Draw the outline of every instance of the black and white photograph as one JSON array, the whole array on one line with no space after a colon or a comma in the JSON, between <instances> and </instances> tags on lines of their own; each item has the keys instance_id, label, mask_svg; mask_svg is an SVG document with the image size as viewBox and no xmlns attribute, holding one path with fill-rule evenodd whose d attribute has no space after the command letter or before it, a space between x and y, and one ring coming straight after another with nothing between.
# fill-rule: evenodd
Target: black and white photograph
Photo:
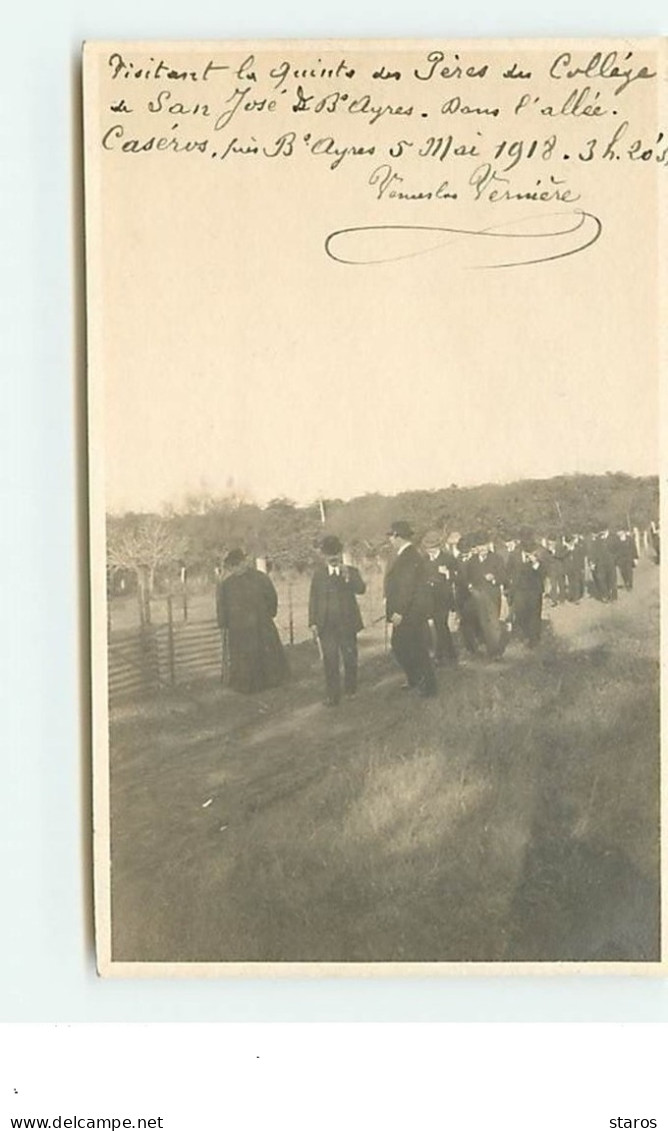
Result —
<instances>
[{"instance_id":1,"label":"black and white photograph","mask_svg":"<svg viewBox=\"0 0 668 1131\"><path fill-rule=\"evenodd\" d=\"M658 40L480 40L462 41L90 42L84 48L84 108L96 947L102 975L400 974L605 972L656 973L665 970L662 938L660 651L661 516L659 482L661 377L665 348L665 270L659 255L668 152L664 45Z\"/></svg>"}]
</instances>

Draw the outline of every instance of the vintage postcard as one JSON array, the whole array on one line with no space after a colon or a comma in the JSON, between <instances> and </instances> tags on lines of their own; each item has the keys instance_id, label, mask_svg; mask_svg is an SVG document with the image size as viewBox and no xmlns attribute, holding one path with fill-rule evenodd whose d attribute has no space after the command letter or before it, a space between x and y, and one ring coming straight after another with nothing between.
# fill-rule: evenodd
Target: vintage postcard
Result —
<instances>
[{"instance_id":1,"label":"vintage postcard","mask_svg":"<svg viewBox=\"0 0 668 1131\"><path fill-rule=\"evenodd\" d=\"M97 952L102 975L351 974L660 971L663 965L660 811L660 408L665 349L666 54L662 40L89 43L83 48Z\"/></svg>"}]
</instances>

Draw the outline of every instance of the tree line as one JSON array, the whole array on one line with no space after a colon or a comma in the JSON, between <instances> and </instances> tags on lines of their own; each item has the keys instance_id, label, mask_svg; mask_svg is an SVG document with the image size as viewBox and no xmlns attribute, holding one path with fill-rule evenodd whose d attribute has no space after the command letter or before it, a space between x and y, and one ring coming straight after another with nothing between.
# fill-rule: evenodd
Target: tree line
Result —
<instances>
[{"instance_id":1,"label":"tree line","mask_svg":"<svg viewBox=\"0 0 668 1131\"><path fill-rule=\"evenodd\" d=\"M547 536L609 528L647 527L659 517L659 477L634 477L620 471L599 475L570 475L500 484L407 491L396 495L366 494L349 500L319 499L305 506L286 498L276 498L263 507L233 494L192 496L181 511L172 510L161 515L131 512L107 517L107 564L112 587L123 577L123 587L139 584L150 592L156 581L185 574L213 581L216 567L229 549L240 546L251 556L268 558L278 572L308 571L317 560L318 544L325 533L337 534L359 561L373 561L386 554L388 525L399 517L408 521L419 537L429 529L444 533L483 531L492 538L511 538L523 526Z\"/></svg>"}]
</instances>

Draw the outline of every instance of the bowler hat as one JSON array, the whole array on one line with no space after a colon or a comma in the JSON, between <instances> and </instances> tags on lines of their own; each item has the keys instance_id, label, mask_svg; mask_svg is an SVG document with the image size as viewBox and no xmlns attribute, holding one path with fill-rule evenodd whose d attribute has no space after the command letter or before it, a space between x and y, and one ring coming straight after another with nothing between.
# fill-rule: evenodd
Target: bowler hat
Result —
<instances>
[{"instance_id":1,"label":"bowler hat","mask_svg":"<svg viewBox=\"0 0 668 1131\"><path fill-rule=\"evenodd\" d=\"M342 544L339 538L333 535L329 535L324 537L321 543L321 551L326 556L331 556L338 555L342 550Z\"/></svg>"},{"instance_id":2,"label":"bowler hat","mask_svg":"<svg viewBox=\"0 0 668 1131\"><path fill-rule=\"evenodd\" d=\"M399 520L392 523L389 531L388 532L388 536L397 536L403 539L408 540L413 539L414 533L409 524L403 520Z\"/></svg>"},{"instance_id":3,"label":"bowler hat","mask_svg":"<svg viewBox=\"0 0 668 1131\"><path fill-rule=\"evenodd\" d=\"M233 568L240 564L244 561L246 556L243 550L239 548L235 548L229 552L224 559L223 565L227 568Z\"/></svg>"}]
</instances>

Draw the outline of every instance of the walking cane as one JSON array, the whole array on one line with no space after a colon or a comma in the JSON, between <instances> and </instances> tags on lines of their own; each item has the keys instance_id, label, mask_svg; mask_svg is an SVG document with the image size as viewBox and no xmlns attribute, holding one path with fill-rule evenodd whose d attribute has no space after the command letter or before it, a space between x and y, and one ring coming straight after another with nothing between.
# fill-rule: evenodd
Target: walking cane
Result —
<instances>
[{"instance_id":1,"label":"walking cane","mask_svg":"<svg viewBox=\"0 0 668 1131\"><path fill-rule=\"evenodd\" d=\"M382 621L384 624L384 651L387 652L388 650L388 635L389 627L386 615L384 612L382 615L375 618L370 622L374 626Z\"/></svg>"},{"instance_id":2,"label":"walking cane","mask_svg":"<svg viewBox=\"0 0 668 1131\"><path fill-rule=\"evenodd\" d=\"M221 682L225 687L228 682L229 654L229 644L228 629L221 629Z\"/></svg>"}]
</instances>

